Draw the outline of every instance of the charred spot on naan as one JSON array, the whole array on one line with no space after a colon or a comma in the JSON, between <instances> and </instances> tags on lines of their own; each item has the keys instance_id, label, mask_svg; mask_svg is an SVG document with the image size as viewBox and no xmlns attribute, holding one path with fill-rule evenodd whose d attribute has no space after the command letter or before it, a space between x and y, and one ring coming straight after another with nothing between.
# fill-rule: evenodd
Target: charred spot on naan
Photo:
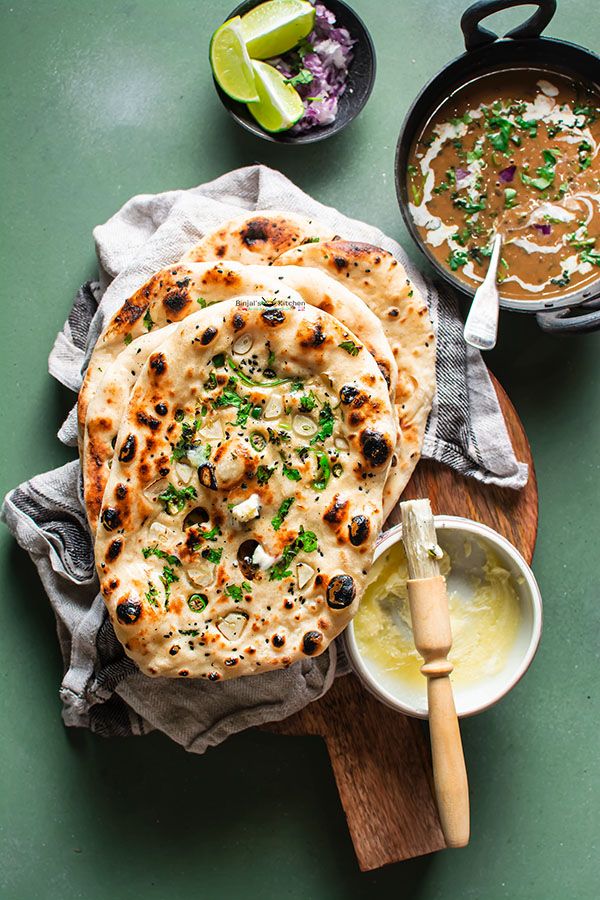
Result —
<instances>
[{"instance_id":1,"label":"charred spot on naan","mask_svg":"<svg viewBox=\"0 0 600 900\"><path fill-rule=\"evenodd\" d=\"M162 376L167 370L167 360L162 352L156 352L149 357L149 367L155 376Z\"/></svg>"},{"instance_id":2,"label":"charred spot on naan","mask_svg":"<svg viewBox=\"0 0 600 900\"><path fill-rule=\"evenodd\" d=\"M116 608L116 614L120 623L124 625L130 625L136 623L143 613L143 606L138 598L129 596L119 601Z\"/></svg>"},{"instance_id":3,"label":"charred spot on naan","mask_svg":"<svg viewBox=\"0 0 600 900\"><path fill-rule=\"evenodd\" d=\"M353 578L346 574L338 574L331 578L328 584L326 593L328 606L334 610L340 610L345 609L352 604L356 597L356 586Z\"/></svg>"},{"instance_id":4,"label":"charred spot on naan","mask_svg":"<svg viewBox=\"0 0 600 900\"><path fill-rule=\"evenodd\" d=\"M234 288L242 285L242 279L238 273L231 269L226 269L219 265L217 265L205 272L200 282L206 286L213 286L222 284L230 288Z\"/></svg>"},{"instance_id":5,"label":"charred spot on naan","mask_svg":"<svg viewBox=\"0 0 600 900\"><path fill-rule=\"evenodd\" d=\"M119 529L122 524L122 520L120 512L118 509L112 506L107 506L102 509L100 519L102 525L106 531L113 531Z\"/></svg>"},{"instance_id":6,"label":"charred spot on naan","mask_svg":"<svg viewBox=\"0 0 600 900\"><path fill-rule=\"evenodd\" d=\"M180 318L185 309L191 304L192 300L187 291L181 289L172 291L165 295L162 301L166 311L167 320Z\"/></svg>"},{"instance_id":7,"label":"charred spot on naan","mask_svg":"<svg viewBox=\"0 0 600 900\"><path fill-rule=\"evenodd\" d=\"M286 320L286 314L280 309L276 307L272 307L265 310L261 313L261 317L264 323L270 327L273 328L284 324Z\"/></svg>"},{"instance_id":8,"label":"charred spot on naan","mask_svg":"<svg viewBox=\"0 0 600 900\"><path fill-rule=\"evenodd\" d=\"M123 442L118 453L118 460L121 462L131 462L135 457L137 446L137 439L134 434L130 433Z\"/></svg>"},{"instance_id":9,"label":"charred spot on naan","mask_svg":"<svg viewBox=\"0 0 600 900\"><path fill-rule=\"evenodd\" d=\"M210 344L216 337L218 333L218 329L214 326L210 326L205 329L200 337L200 342L202 346L206 346Z\"/></svg>"},{"instance_id":10,"label":"charred spot on naan","mask_svg":"<svg viewBox=\"0 0 600 900\"><path fill-rule=\"evenodd\" d=\"M239 236L241 242L247 249L264 253L267 249L266 260L271 261L286 250L298 244L304 238L297 225L297 224L288 219L281 217L264 217L260 216L250 220L240 229Z\"/></svg>"},{"instance_id":11,"label":"charred spot on naan","mask_svg":"<svg viewBox=\"0 0 600 900\"><path fill-rule=\"evenodd\" d=\"M331 526L337 526L343 523L347 518L349 506L349 500L336 493L331 502L323 514L322 519Z\"/></svg>"},{"instance_id":12,"label":"charred spot on naan","mask_svg":"<svg viewBox=\"0 0 600 900\"><path fill-rule=\"evenodd\" d=\"M363 544L368 538L370 534L370 521L368 517L362 514L356 514L352 519L348 527L350 543L357 547Z\"/></svg>"},{"instance_id":13,"label":"charred spot on naan","mask_svg":"<svg viewBox=\"0 0 600 900\"><path fill-rule=\"evenodd\" d=\"M312 630L305 633L302 640L302 650L305 655L310 656L316 655L324 649L323 644L324 637L322 633L316 630Z\"/></svg>"},{"instance_id":14,"label":"charred spot on naan","mask_svg":"<svg viewBox=\"0 0 600 900\"><path fill-rule=\"evenodd\" d=\"M393 450L393 445L389 437L383 433L374 429L369 428L365 428L360 434L359 440L362 453L366 461L374 468L381 467L387 463Z\"/></svg>"},{"instance_id":15,"label":"charred spot on naan","mask_svg":"<svg viewBox=\"0 0 600 900\"><path fill-rule=\"evenodd\" d=\"M117 559L122 550L123 546L123 540L120 538L115 538L109 545L106 555L106 560L111 562Z\"/></svg>"}]
</instances>

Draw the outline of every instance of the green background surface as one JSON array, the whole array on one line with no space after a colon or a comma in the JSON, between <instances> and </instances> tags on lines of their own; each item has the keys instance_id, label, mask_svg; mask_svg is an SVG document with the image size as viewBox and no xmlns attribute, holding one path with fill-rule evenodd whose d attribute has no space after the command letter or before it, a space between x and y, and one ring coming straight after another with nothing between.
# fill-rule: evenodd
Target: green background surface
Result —
<instances>
[{"instance_id":1,"label":"green background surface","mask_svg":"<svg viewBox=\"0 0 600 900\"><path fill-rule=\"evenodd\" d=\"M105 739L63 729L57 692L62 670L52 617L33 565L1 527L0 896L9 900L146 897L351 898L367 897L464 898L592 898L598 885L599 741L598 639L600 603L597 542L600 427L598 396L598 336L552 338L542 335L531 318L504 315L491 366L510 393L531 437L540 488L540 531L534 566L545 601L545 634L531 672L501 705L462 726L472 792L472 842L465 851L448 851L369 874L359 873L323 743L317 738L283 738L260 732L244 733L202 757L191 756L159 734L142 739ZM407 105L425 80L462 49L458 24L463 2L355 1L375 40L379 65L375 92L361 117L343 134L311 149L277 148L244 134L229 120L215 96L207 63L208 35L230 9L224 0L1 1L0 10L2 88L0 95L1 294L2 298L0 492L73 457L54 435L72 398L47 376L47 355L79 284L96 270L90 231L134 194L195 185L255 160L277 167L322 201L375 224L408 245L395 200L393 176L394 145ZM548 33L599 49L600 21L588 0L562 0ZM499 26L514 26L523 16L518 10L500 16Z\"/></svg>"}]
</instances>

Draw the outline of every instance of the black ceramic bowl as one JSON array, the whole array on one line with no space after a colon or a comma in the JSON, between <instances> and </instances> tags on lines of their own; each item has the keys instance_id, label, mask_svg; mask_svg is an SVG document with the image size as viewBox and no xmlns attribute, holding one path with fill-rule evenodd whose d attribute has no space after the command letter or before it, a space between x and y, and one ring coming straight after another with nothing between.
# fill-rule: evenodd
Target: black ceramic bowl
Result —
<instances>
[{"instance_id":1,"label":"black ceramic bowl","mask_svg":"<svg viewBox=\"0 0 600 900\"><path fill-rule=\"evenodd\" d=\"M336 24L347 29L352 37L357 41L353 49L354 57L349 68L346 89L339 102L336 119L329 125L314 128L303 134L295 135L288 132L271 133L264 130L252 116L245 104L237 102L226 95L215 81L216 90L223 104L235 121L252 134L269 141L284 144L304 145L323 140L341 131L360 113L369 98L374 84L376 71L376 59L374 46L368 30L357 14L345 3L340 0L326 0L325 4L336 16ZM228 20L238 15L242 16L265 0L247 0L233 10L226 19Z\"/></svg>"},{"instance_id":2,"label":"black ceramic bowl","mask_svg":"<svg viewBox=\"0 0 600 900\"><path fill-rule=\"evenodd\" d=\"M396 190L401 211L408 230L416 244L443 279L464 295L472 296L474 291L457 278L430 253L424 244L410 212L406 172L412 145L426 123L444 100L475 78L506 69L532 69L547 73L561 73L600 90L600 61L597 55L577 45L540 36L556 10L556 0L478 0L462 15L461 24L467 52L452 61L424 87L410 108L404 121L397 144L395 167ZM501 297L500 307L521 312L536 313L539 324L545 331L566 332L592 331L600 328L600 281L578 292L553 300L515 300ZM481 20L493 13L519 5L537 5L537 11L520 26L512 30L502 39L480 25Z\"/></svg>"}]
</instances>

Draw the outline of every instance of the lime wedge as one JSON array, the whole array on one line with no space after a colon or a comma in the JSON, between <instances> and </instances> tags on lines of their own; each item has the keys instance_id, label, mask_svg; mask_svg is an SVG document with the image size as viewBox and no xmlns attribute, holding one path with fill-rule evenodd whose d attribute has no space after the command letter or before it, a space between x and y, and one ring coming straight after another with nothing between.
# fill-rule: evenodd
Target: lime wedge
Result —
<instances>
[{"instance_id":1,"label":"lime wedge","mask_svg":"<svg viewBox=\"0 0 600 900\"><path fill-rule=\"evenodd\" d=\"M315 18L315 7L305 0L270 0L257 6L241 18L242 33L249 55L256 59L265 59L279 55L291 49L312 31Z\"/></svg>"},{"instance_id":2,"label":"lime wedge","mask_svg":"<svg viewBox=\"0 0 600 900\"><path fill-rule=\"evenodd\" d=\"M214 76L223 91L233 99L241 102L250 103L257 101L258 97L252 66L243 38L240 23L240 16L227 21L215 31L212 37L209 50L210 62Z\"/></svg>"},{"instance_id":3,"label":"lime wedge","mask_svg":"<svg viewBox=\"0 0 600 900\"><path fill-rule=\"evenodd\" d=\"M270 132L281 132L289 129L301 118L304 112L304 106L299 94L292 86L286 83L283 75L273 67L266 63L256 60L252 60L259 100L255 103L249 104L248 108L258 123L266 130Z\"/></svg>"}]
</instances>

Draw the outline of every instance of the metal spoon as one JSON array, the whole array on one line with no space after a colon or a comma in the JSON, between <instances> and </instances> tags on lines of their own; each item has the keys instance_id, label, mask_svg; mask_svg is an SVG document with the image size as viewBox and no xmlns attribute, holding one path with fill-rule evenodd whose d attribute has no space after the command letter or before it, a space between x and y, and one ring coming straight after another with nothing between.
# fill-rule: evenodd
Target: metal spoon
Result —
<instances>
[{"instance_id":1,"label":"metal spoon","mask_svg":"<svg viewBox=\"0 0 600 900\"><path fill-rule=\"evenodd\" d=\"M480 350L490 350L496 345L499 308L499 293L497 285L497 273L501 252L502 238L500 234L496 234L494 239L492 252L489 267L485 279L476 291L464 328L464 338L467 343Z\"/></svg>"}]
</instances>

